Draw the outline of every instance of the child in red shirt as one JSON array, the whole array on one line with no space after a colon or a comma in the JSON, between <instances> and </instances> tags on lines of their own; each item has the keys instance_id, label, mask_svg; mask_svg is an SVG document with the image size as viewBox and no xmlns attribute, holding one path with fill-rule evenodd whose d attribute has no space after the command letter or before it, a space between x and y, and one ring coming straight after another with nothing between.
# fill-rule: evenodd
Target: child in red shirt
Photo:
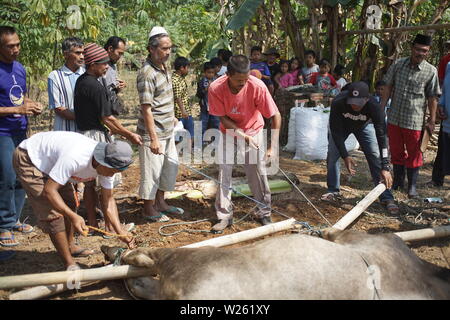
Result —
<instances>
[{"instance_id":1,"label":"child in red shirt","mask_svg":"<svg viewBox=\"0 0 450 320\"><path fill-rule=\"evenodd\" d=\"M331 65L330 64L326 59L322 59L319 64L319 72L313 73L309 81L312 84L326 93L332 93L333 90L336 89L337 85L336 81L333 76L329 73L331 69Z\"/></svg>"}]
</instances>

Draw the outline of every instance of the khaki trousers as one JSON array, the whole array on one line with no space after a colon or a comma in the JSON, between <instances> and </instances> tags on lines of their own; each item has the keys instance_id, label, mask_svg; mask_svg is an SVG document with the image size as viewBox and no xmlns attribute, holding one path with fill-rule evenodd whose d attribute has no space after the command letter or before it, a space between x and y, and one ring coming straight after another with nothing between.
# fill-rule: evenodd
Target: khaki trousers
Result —
<instances>
[{"instance_id":1,"label":"khaki trousers","mask_svg":"<svg viewBox=\"0 0 450 320\"><path fill-rule=\"evenodd\" d=\"M232 219L233 211L231 197L232 190L228 189L232 186L232 172L234 164L243 164L249 186L254 199L263 204L257 204L257 209L254 213L256 217L261 218L265 216L270 216L271 212L270 208L271 204L271 194L267 177L266 168L266 163L264 159L264 153L250 148L242 148L238 142L228 135L222 134L219 143L219 150L224 151L218 153L217 160L219 164L219 174L218 179L221 184L218 189L215 204L216 213L218 219ZM258 133L254 137L259 146L263 146L263 129ZM261 147L262 151L266 148Z\"/></svg>"}]
</instances>

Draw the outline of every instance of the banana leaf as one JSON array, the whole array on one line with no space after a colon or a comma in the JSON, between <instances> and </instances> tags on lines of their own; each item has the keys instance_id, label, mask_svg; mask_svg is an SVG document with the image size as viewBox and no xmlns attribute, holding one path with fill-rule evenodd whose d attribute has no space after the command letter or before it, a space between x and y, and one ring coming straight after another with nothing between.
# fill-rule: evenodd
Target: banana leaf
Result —
<instances>
[{"instance_id":1,"label":"banana leaf","mask_svg":"<svg viewBox=\"0 0 450 320\"><path fill-rule=\"evenodd\" d=\"M230 20L224 30L238 30L244 26L255 14L257 8L262 4L264 0L245 0Z\"/></svg>"}]
</instances>

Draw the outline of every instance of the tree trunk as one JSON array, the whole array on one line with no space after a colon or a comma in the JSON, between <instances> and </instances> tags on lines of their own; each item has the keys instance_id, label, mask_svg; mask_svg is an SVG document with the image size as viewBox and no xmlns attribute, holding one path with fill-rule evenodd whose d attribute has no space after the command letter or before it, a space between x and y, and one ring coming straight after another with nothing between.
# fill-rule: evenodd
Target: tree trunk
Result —
<instances>
[{"instance_id":1,"label":"tree trunk","mask_svg":"<svg viewBox=\"0 0 450 320\"><path fill-rule=\"evenodd\" d=\"M432 19L431 20L430 24L437 24L442 18L442 16L446 9L450 8L450 0L442 0L440 5L438 7Z\"/></svg>"},{"instance_id":2,"label":"tree trunk","mask_svg":"<svg viewBox=\"0 0 450 320\"><path fill-rule=\"evenodd\" d=\"M319 22L320 15L321 3L319 3L313 2L313 6L309 7L310 25L311 34L313 50L315 51L318 57L322 58L322 49L320 43L320 34L321 30L320 25L320 20Z\"/></svg>"},{"instance_id":3,"label":"tree trunk","mask_svg":"<svg viewBox=\"0 0 450 320\"><path fill-rule=\"evenodd\" d=\"M363 55L364 49L366 45L367 35L361 35L358 40L356 47L355 56L355 62L353 68L352 81L356 81L362 79L364 59ZM368 6L372 4L373 0L365 0L362 7L360 19L359 18L360 24L360 30L366 29L366 17L365 17Z\"/></svg>"},{"instance_id":4,"label":"tree trunk","mask_svg":"<svg viewBox=\"0 0 450 320\"><path fill-rule=\"evenodd\" d=\"M279 0L279 2L282 14L283 22L284 20L286 30L292 44L293 49L295 56L299 57L303 62L304 58L304 52L305 50L304 43L299 26L299 23L297 19L294 14L291 4L289 0Z\"/></svg>"},{"instance_id":5,"label":"tree trunk","mask_svg":"<svg viewBox=\"0 0 450 320\"><path fill-rule=\"evenodd\" d=\"M330 62L332 66L332 71L337 64L338 58L338 44L339 46L338 37L339 27L340 23L339 18L339 4L334 7L328 7L328 11L327 9L329 19L328 20L328 37L331 41L331 46L330 50L331 56L331 60Z\"/></svg>"}]
</instances>

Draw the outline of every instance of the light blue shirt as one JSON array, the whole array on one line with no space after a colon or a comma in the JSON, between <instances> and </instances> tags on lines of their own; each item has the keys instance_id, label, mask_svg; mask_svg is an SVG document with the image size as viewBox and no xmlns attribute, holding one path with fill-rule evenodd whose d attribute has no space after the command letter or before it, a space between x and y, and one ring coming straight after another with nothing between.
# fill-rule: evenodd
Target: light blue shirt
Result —
<instances>
[{"instance_id":1,"label":"light blue shirt","mask_svg":"<svg viewBox=\"0 0 450 320\"><path fill-rule=\"evenodd\" d=\"M74 100L74 90L77 79L86 71L82 66L75 72L71 71L68 67L64 65L59 69L51 72L48 77L48 86L49 108L54 109L59 107L63 107L73 112L74 108L73 102ZM56 114L55 117L53 131L71 131L76 132L77 128L74 120L67 120Z\"/></svg>"}]
</instances>

